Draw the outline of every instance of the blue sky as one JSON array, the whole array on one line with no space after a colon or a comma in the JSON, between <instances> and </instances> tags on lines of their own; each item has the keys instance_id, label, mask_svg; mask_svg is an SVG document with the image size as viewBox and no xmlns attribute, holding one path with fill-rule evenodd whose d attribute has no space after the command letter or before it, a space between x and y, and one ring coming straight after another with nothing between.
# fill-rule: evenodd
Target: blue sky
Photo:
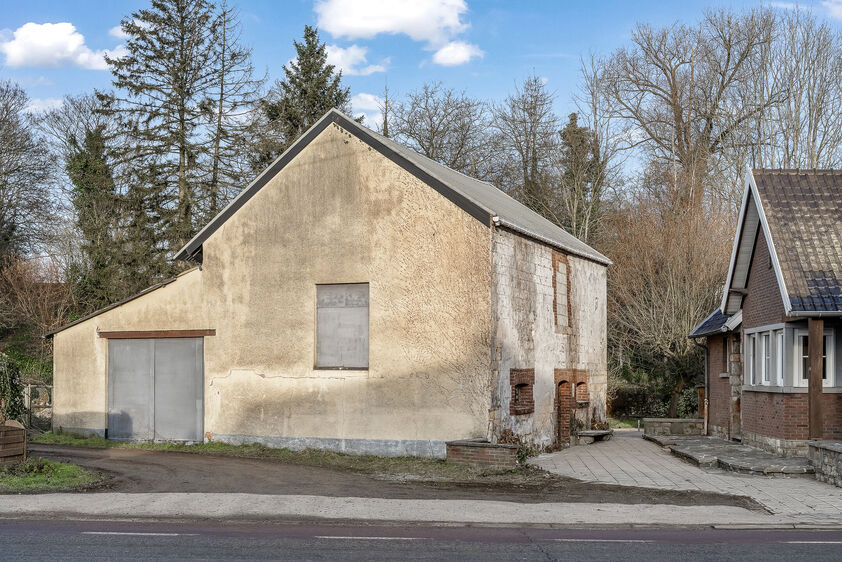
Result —
<instances>
[{"instance_id":1,"label":"blue sky","mask_svg":"<svg viewBox=\"0 0 842 562\"><path fill-rule=\"evenodd\" d=\"M511 91L515 83L532 72L546 78L548 87L558 94L557 109L562 115L572 109L571 98L577 87L580 55L604 54L626 44L636 21L665 26L675 21L696 22L708 7L750 8L762 2L745 0L613 1L410 0L406 5L382 0L228 0L240 10L244 42L253 49L255 66L275 80L282 75L282 67L293 55L292 40L301 36L304 24L319 24L323 40L331 47L333 59L345 67L345 81L355 96L355 111L373 111L371 95L380 95L386 82L396 97L429 81L438 81L479 98L496 101ZM119 52L121 39L113 28L132 11L148 4L144 1L20 0L4 3L0 20L0 78L17 79L30 95L35 110L58 103L62 96L109 87L110 73L102 68L102 50ZM842 0L826 0L801 3L837 24L842 23ZM785 2L765 2L784 9L792 5Z\"/></svg>"}]
</instances>

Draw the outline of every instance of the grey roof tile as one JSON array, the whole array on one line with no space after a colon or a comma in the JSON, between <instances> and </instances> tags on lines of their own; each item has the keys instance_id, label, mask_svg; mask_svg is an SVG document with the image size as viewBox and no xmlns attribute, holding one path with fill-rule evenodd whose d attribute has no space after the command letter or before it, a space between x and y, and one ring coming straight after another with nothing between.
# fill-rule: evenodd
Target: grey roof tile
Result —
<instances>
[{"instance_id":1,"label":"grey roof tile","mask_svg":"<svg viewBox=\"0 0 842 562\"><path fill-rule=\"evenodd\" d=\"M842 299L835 297L842 293L842 170L753 170L752 172L773 242L793 311L817 311L842 312Z\"/></svg>"}]
</instances>

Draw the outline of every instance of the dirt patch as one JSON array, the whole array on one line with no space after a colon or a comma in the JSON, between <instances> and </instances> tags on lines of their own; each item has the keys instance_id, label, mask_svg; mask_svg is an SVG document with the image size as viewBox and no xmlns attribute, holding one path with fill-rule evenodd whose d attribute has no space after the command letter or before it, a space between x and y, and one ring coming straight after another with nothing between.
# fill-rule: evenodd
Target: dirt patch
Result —
<instances>
[{"instance_id":1,"label":"dirt patch","mask_svg":"<svg viewBox=\"0 0 842 562\"><path fill-rule=\"evenodd\" d=\"M351 470L294 464L271 459L258 459L187 453L110 448L96 449L39 444L29 447L32 452L49 459L75 464L111 475L105 490L130 493L198 492L215 493L241 493L401 499L463 499L508 501L532 503L552 502L695 505L722 505L761 509L751 498L705 492L672 491L587 483L550 474L539 469L528 467L506 472L471 474L471 481L449 480L431 480L419 474L391 473L362 474Z\"/></svg>"}]
</instances>

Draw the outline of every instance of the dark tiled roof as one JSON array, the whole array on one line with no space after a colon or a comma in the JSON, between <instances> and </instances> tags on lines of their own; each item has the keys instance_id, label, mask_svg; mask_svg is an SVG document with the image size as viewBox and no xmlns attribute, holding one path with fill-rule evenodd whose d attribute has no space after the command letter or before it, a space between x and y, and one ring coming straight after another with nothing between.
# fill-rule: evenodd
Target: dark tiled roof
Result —
<instances>
[{"instance_id":1,"label":"dark tiled roof","mask_svg":"<svg viewBox=\"0 0 842 562\"><path fill-rule=\"evenodd\" d=\"M842 170L753 170L753 174L793 311L799 312L814 311L842 312Z\"/></svg>"},{"instance_id":2,"label":"dark tiled roof","mask_svg":"<svg viewBox=\"0 0 842 562\"><path fill-rule=\"evenodd\" d=\"M730 316L722 313L720 308L718 308L712 313L690 333L689 338L701 337L716 333L720 333L723 327L730 317Z\"/></svg>"}]
</instances>

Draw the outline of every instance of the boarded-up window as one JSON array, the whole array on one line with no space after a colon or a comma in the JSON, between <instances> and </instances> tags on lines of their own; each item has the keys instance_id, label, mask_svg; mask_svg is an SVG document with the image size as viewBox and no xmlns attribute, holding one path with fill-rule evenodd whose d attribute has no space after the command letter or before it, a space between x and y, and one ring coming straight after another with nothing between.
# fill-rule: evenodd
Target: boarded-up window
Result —
<instances>
[{"instance_id":1,"label":"boarded-up window","mask_svg":"<svg viewBox=\"0 0 842 562\"><path fill-rule=\"evenodd\" d=\"M355 284L339 284L317 285L316 368L368 369L369 364L369 283L357 283Z\"/></svg>"}]
</instances>

